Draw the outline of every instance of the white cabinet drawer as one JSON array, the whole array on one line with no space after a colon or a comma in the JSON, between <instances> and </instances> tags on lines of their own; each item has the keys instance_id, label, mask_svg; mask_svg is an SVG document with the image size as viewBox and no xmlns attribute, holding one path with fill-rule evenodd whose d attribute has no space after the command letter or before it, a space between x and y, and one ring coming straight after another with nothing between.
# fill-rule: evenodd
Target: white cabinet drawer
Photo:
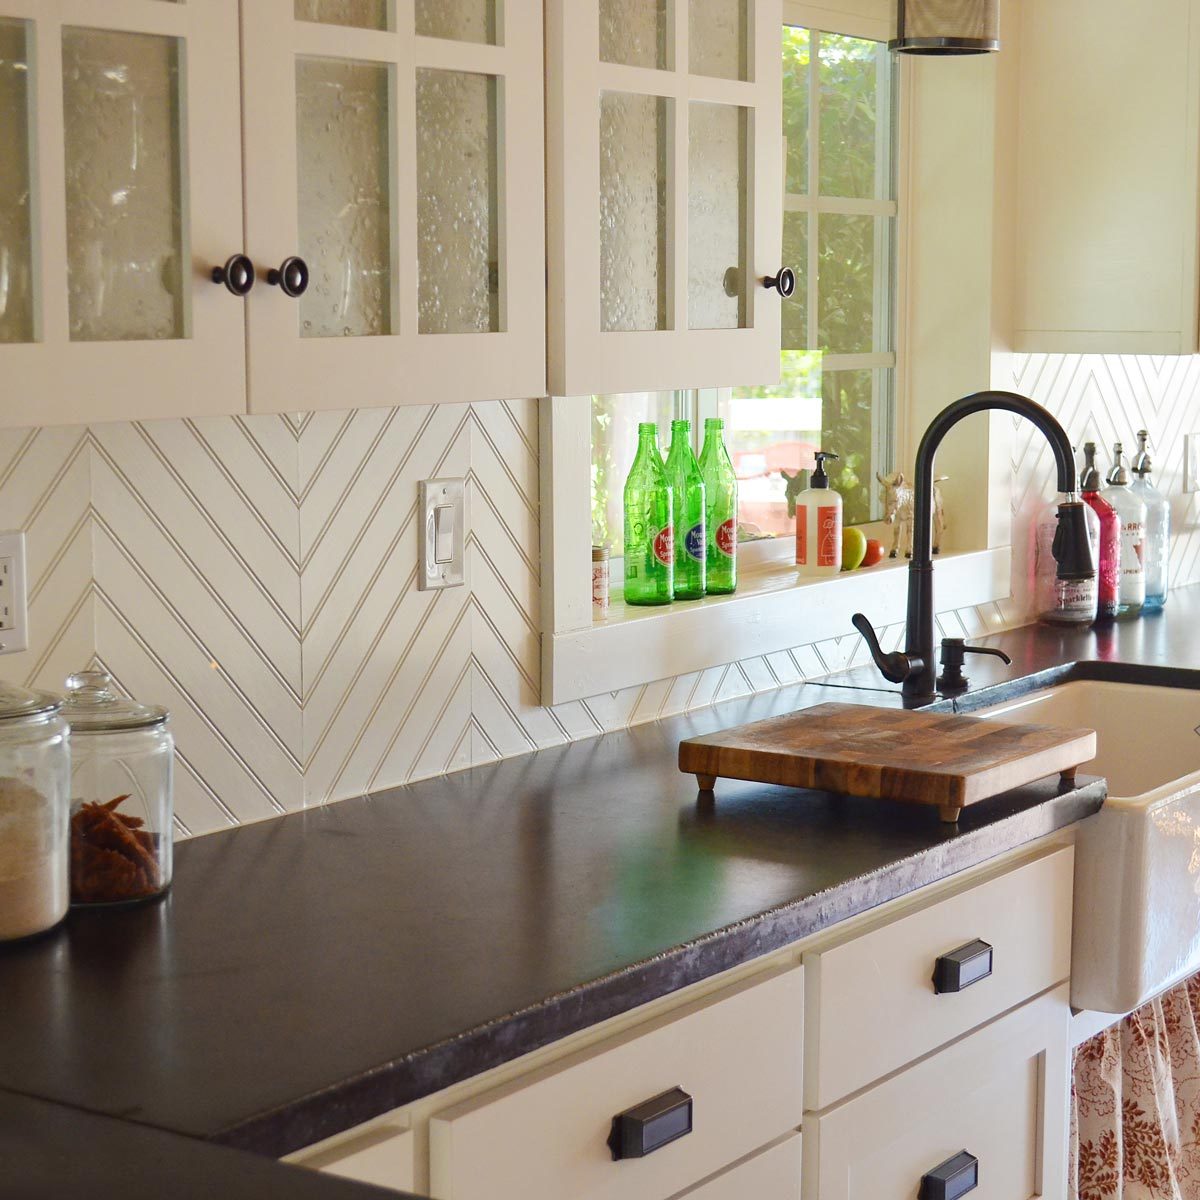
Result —
<instances>
[{"instance_id":1,"label":"white cabinet drawer","mask_svg":"<svg viewBox=\"0 0 1200 1200\"><path fill-rule=\"evenodd\" d=\"M306 1152L290 1160L298 1165L359 1182L377 1185L410 1192L414 1186L414 1135L409 1129L384 1122L311 1152Z\"/></svg>"},{"instance_id":2,"label":"white cabinet drawer","mask_svg":"<svg viewBox=\"0 0 1200 1200\"><path fill-rule=\"evenodd\" d=\"M807 986L807 1047L806 1110L820 1110L1062 981L1070 975L1074 847L1065 847L844 943L805 958ZM993 947L992 973L960 991L938 994L932 985L936 960L977 939Z\"/></svg>"},{"instance_id":3,"label":"white cabinet drawer","mask_svg":"<svg viewBox=\"0 0 1200 1200\"><path fill-rule=\"evenodd\" d=\"M1029 1200L1032 1196L1058 1200L1066 1195L1066 1142L1070 1009L1065 985L1032 1002L874 1088L818 1116L806 1115L804 1133L804 1200L914 1200L923 1175L964 1150L978 1159L978 1186L969 1193L970 1200Z\"/></svg>"},{"instance_id":4,"label":"white cabinet drawer","mask_svg":"<svg viewBox=\"0 0 1200 1200\"><path fill-rule=\"evenodd\" d=\"M802 1136L795 1134L784 1141L762 1152L687 1192L680 1200L801 1200L801 1162Z\"/></svg>"},{"instance_id":5,"label":"white cabinet drawer","mask_svg":"<svg viewBox=\"0 0 1200 1200\"><path fill-rule=\"evenodd\" d=\"M663 1200L799 1126L802 1114L803 970L795 966L730 988L583 1051L531 1075L433 1116L430 1125L430 1193L444 1200ZM644 1157L614 1161L607 1144L614 1116L677 1086L693 1097L692 1131Z\"/></svg>"}]
</instances>

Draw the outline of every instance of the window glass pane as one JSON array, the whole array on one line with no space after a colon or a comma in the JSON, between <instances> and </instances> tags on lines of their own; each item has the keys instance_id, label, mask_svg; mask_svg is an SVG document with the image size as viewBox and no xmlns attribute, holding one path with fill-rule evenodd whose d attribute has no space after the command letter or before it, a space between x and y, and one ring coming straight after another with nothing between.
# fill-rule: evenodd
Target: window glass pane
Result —
<instances>
[{"instance_id":1,"label":"window glass pane","mask_svg":"<svg viewBox=\"0 0 1200 1200\"><path fill-rule=\"evenodd\" d=\"M0 19L0 147L6 148L0 155L0 342L30 342L34 336L31 215L31 191L27 22Z\"/></svg>"},{"instance_id":2,"label":"window glass pane","mask_svg":"<svg viewBox=\"0 0 1200 1200\"><path fill-rule=\"evenodd\" d=\"M832 197L885 198L887 185L882 140L888 135L887 122L880 122L882 100L887 96L888 53L883 43L823 33L819 35L820 139L820 195Z\"/></svg>"},{"instance_id":3,"label":"window glass pane","mask_svg":"<svg viewBox=\"0 0 1200 1200\"><path fill-rule=\"evenodd\" d=\"M803 350L809 347L808 322L808 246L809 214L805 212L786 212L784 216L783 239L783 263L795 272L796 286L792 296L782 301L782 346L785 351Z\"/></svg>"},{"instance_id":4,"label":"window glass pane","mask_svg":"<svg viewBox=\"0 0 1200 1200\"><path fill-rule=\"evenodd\" d=\"M877 217L822 213L818 219L818 343L825 352L841 354L868 353L874 349L876 284L876 257L875 234Z\"/></svg>"},{"instance_id":5,"label":"window glass pane","mask_svg":"<svg viewBox=\"0 0 1200 1200\"><path fill-rule=\"evenodd\" d=\"M300 253L311 269L311 285L298 301L302 337L370 336L392 334L391 238L389 101L391 68L385 64L336 59L300 57L296 61L298 186Z\"/></svg>"},{"instance_id":6,"label":"window glass pane","mask_svg":"<svg viewBox=\"0 0 1200 1200\"><path fill-rule=\"evenodd\" d=\"M381 30L388 30L388 0L294 0L294 15L297 20Z\"/></svg>"},{"instance_id":7,"label":"window glass pane","mask_svg":"<svg viewBox=\"0 0 1200 1200\"><path fill-rule=\"evenodd\" d=\"M667 163L668 102L663 98L623 93L603 93L600 104L601 329L605 331L664 330L667 324Z\"/></svg>"},{"instance_id":8,"label":"window glass pane","mask_svg":"<svg viewBox=\"0 0 1200 1200\"><path fill-rule=\"evenodd\" d=\"M886 473L890 468L889 455L877 454L877 449L893 445L891 428L878 428L879 422L890 420L891 407L890 396L894 373L890 368L860 370L825 371L822 380L822 418L824 447L840 454L840 460L831 464L829 470L831 484L844 498L844 524L861 524L881 515L877 498L879 488L874 472Z\"/></svg>"},{"instance_id":9,"label":"window glass pane","mask_svg":"<svg viewBox=\"0 0 1200 1200\"><path fill-rule=\"evenodd\" d=\"M667 38L666 0L600 0L599 10L600 56L603 61L635 66L663 69L667 66L666 46Z\"/></svg>"},{"instance_id":10,"label":"window glass pane","mask_svg":"<svg viewBox=\"0 0 1200 1200\"><path fill-rule=\"evenodd\" d=\"M496 77L459 72L421 69L417 71L417 123L419 332L428 334L488 332L500 329L498 205L498 90Z\"/></svg>"},{"instance_id":11,"label":"window glass pane","mask_svg":"<svg viewBox=\"0 0 1200 1200\"><path fill-rule=\"evenodd\" d=\"M805 195L808 190L810 96L810 65L811 35L809 30L785 25L783 31L783 123L787 149L786 168L787 172L786 191L794 195Z\"/></svg>"},{"instance_id":12,"label":"window glass pane","mask_svg":"<svg viewBox=\"0 0 1200 1200\"><path fill-rule=\"evenodd\" d=\"M493 44L497 42L496 21L496 0L415 0L415 27L418 35L463 41Z\"/></svg>"},{"instance_id":13,"label":"window glass pane","mask_svg":"<svg viewBox=\"0 0 1200 1200\"><path fill-rule=\"evenodd\" d=\"M746 325L747 251L746 175L747 143L747 110L737 106L699 102L690 103L689 165L688 294L689 326L695 329L739 328Z\"/></svg>"},{"instance_id":14,"label":"window glass pane","mask_svg":"<svg viewBox=\"0 0 1200 1200\"><path fill-rule=\"evenodd\" d=\"M62 33L69 321L71 340L92 341L184 338L185 334L183 247L178 41L169 37L68 27Z\"/></svg>"},{"instance_id":15,"label":"window glass pane","mask_svg":"<svg viewBox=\"0 0 1200 1200\"><path fill-rule=\"evenodd\" d=\"M748 79L748 33L747 0L689 0L689 73L740 80Z\"/></svg>"},{"instance_id":16,"label":"window glass pane","mask_svg":"<svg viewBox=\"0 0 1200 1200\"><path fill-rule=\"evenodd\" d=\"M615 556L621 556L623 544L623 490L637 448L637 427L640 422L653 421L659 425L659 447L665 450L669 442L671 420L677 415L691 419L689 392L642 392L616 395L600 395L592 397L592 475L591 480L593 544L611 543Z\"/></svg>"}]
</instances>

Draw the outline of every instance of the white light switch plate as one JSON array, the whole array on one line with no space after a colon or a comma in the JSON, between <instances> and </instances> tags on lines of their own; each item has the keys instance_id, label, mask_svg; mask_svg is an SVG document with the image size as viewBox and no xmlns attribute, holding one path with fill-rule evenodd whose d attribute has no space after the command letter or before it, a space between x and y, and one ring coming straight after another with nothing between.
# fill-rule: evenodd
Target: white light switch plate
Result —
<instances>
[{"instance_id":1,"label":"white light switch plate","mask_svg":"<svg viewBox=\"0 0 1200 1200\"><path fill-rule=\"evenodd\" d=\"M465 499L465 481L461 479L435 479L419 483L419 554L418 589L423 591L464 585Z\"/></svg>"},{"instance_id":2,"label":"white light switch plate","mask_svg":"<svg viewBox=\"0 0 1200 1200\"><path fill-rule=\"evenodd\" d=\"M0 532L0 655L28 649L28 626L25 545L24 532Z\"/></svg>"},{"instance_id":3,"label":"white light switch plate","mask_svg":"<svg viewBox=\"0 0 1200 1200\"><path fill-rule=\"evenodd\" d=\"M1186 434L1184 440L1185 452L1184 475L1184 483L1183 492L1188 493L1200 492L1200 431Z\"/></svg>"}]
</instances>

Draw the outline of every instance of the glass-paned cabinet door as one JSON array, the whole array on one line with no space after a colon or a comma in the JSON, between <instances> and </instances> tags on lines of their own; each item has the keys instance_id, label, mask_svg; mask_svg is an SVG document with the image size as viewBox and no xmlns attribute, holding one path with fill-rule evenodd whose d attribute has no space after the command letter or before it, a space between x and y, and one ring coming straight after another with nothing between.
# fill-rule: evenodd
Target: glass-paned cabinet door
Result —
<instances>
[{"instance_id":1,"label":"glass-paned cabinet door","mask_svg":"<svg viewBox=\"0 0 1200 1200\"><path fill-rule=\"evenodd\" d=\"M249 306L250 407L255 411L282 411L531 396L545 392L544 154L541 0L252 0L242 5L245 72L247 239L265 287L256 289Z\"/></svg>"},{"instance_id":2,"label":"glass-paned cabinet door","mask_svg":"<svg viewBox=\"0 0 1200 1200\"><path fill-rule=\"evenodd\" d=\"M238 2L232 0L0 0L0 376L0 426L245 412L245 305L237 267L224 269L243 250Z\"/></svg>"},{"instance_id":3,"label":"glass-paned cabinet door","mask_svg":"<svg viewBox=\"0 0 1200 1200\"><path fill-rule=\"evenodd\" d=\"M780 299L776 286L782 264L781 0L547 0L547 69L549 381L552 394L571 395L773 383L779 379Z\"/></svg>"}]
</instances>

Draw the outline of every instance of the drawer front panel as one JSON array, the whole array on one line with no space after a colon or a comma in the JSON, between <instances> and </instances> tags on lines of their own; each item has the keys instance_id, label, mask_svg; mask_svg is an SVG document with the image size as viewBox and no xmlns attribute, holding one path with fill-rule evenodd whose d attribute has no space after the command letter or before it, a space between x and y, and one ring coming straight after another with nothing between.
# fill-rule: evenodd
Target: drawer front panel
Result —
<instances>
[{"instance_id":1,"label":"drawer front panel","mask_svg":"<svg viewBox=\"0 0 1200 1200\"><path fill-rule=\"evenodd\" d=\"M1064 985L872 1089L817 1116L805 1116L805 1200L914 1200L919 1195L923 1176L965 1151L978 1160L978 1185L967 1193L971 1200L1028 1200L1033 1197L1060 1198L1066 1194L1069 1016L1068 990Z\"/></svg>"},{"instance_id":2,"label":"drawer front panel","mask_svg":"<svg viewBox=\"0 0 1200 1200\"><path fill-rule=\"evenodd\" d=\"M729 1170L688 1192L679 1200L801 1200L801 1161L802 1137L797 1134Z\"/></svg>"},{"instance_id":3,"label":"drawer front panel","mask_svg":"<svg viewBox=\"0 0 1200 1200\"><path fill-rule=\"evenodd\" d=\"M826 951L806 957L808 992L806 1109L820 1110L1068 978L1070 969L1074 848L1066 847ZM944 984L961 990L937 992L934 983L935 970ZM992 948L982 953L979 942Z\"/></svg>"},{"instance_id":4,"label":"drawer front panel","mask_svg":"<svg viewBox=\"0 0 1200 1200\"><path fill-rule=\"evenodd\" d=\"M583 1051L515 1083L473 1099L435 1116L430 1123L431 1193L440 1200L603 1200L663 1200L798 1127L802 1116L803 970L796 966L734 987ZM615 1161L608 1145L613 1119L676 1087L692 1097L692 1129L643 1157Z\"/></svg>"},{"instance_id":5,"label":"drawer front panel","mask_svg":"<svg viewBox=\"0 0 1200 1200\"><path fill-rule=\"evenodd\" d=\"M383 1123L324 1148L292 1159L298 1165L347 1179L407 1191L414 1188L414 1135L409 1129Z\"/></svg>"}]
</instances>

